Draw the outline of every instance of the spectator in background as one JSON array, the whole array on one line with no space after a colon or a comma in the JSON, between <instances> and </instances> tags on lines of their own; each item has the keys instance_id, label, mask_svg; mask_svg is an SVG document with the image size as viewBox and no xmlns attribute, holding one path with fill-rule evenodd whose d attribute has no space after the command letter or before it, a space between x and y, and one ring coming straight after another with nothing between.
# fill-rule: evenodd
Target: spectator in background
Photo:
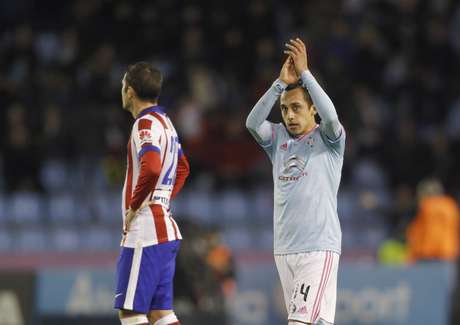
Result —
<instances>
[{"instance_id":1,"label":"spectator in background","mask_svg":"<svg viewBox=\"0 0 460 325\"><path fill-rule=\"evenodd\" d=\"M7 123L4 150L5 161L4 164L4 175L6 183L6 188L8 192L28 190L26 191L36 191L40 189L38 175L41 161L31 128L26 122L27 112L25 107L16 103L7 108Z\"/></svg>"},{"instance_id":2,"label":"spectator in background","mask_svg":"<svg viewBox=\"0 0 460 325\"><path fill-rule=\"evenodd\" d=\"M453 261L457 258L459 249L459 209L457 204L454 199L444 193L442 184L435 178L430 178L421 181L417 187L418 205L419 203L417 216L409 226L407 232L408 257L410 261L437 260Z\"/></svg>"}]
</instances>

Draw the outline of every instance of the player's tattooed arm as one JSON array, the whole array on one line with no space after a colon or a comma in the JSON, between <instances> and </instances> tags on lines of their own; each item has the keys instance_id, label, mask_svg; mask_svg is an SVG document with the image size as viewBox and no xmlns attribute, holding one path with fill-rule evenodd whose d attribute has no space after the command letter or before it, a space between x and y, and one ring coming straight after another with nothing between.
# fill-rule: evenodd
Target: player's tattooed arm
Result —
<instances>
[{"instance_id":1,"label":"player's tattooed arm","mask_svg":"<svg viewBox=\"0 0 460 325\"><path fill-rule=\"evenodd\" d=\"M318 113L321 118L321 128L329 139L334 140L338 139L341 135L342 127L339 121L337 113L331 99L329 97L318 83L312 74L309 70L307 52L306 47L303 41L298 38L294 40L290 40L290 42L285 44L287 49L284 52L292 58L296 72L301 78L303 84L306 88L310 95Z\"/></svg>"},{"instance_id":2,"label":"player's tattooed arm","mask_svg":"<svg viewBox=\"0 0 460 325\"><path fill-rule=\"evenodd\" d=\"M271 144L272 132L271 122L266 121L275 103L288 84L296 82L298 78L295 72L293 61L288 56L283 65L279 77L259 100L248 115L246 122L246 127L256 140L258 142L262 145L267 145Z\"/></svg>"}]
</instances>

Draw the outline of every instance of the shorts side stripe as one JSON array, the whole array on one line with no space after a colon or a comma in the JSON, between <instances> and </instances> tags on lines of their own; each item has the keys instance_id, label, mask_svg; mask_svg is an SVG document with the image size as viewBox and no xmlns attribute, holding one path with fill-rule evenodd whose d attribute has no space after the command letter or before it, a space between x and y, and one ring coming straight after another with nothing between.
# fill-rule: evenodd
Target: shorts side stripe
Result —
<instances>
[{"instance_id":1,"label":"shorts side stripe","mask_svg":"<svg viewBox=\"0 0 460 325\"><path fill-rule=\"evenodd\" d=\"M321 294L321 298L320 299L322 300L325 291L328 283L329 281L330 275L334 265L334 253L330 252L331 256L330 266L328 271L324 287L323 286L323 290ZM320 312L320 308L318 308L316 312L315 318L316 320L319 316Z\"/></svg>"},{"instance_id":2,"label":"shorts side stripe","mask_svg":"<svg viewBox=\"0 0 460 325\"><path fill-rule=\"evenodd\" d=\"M321 278L317 291L314 304L313 307L311 317L311 323L315 322L314 321L314 316L317 306L318 303L320 303L319 298L322 286L323 286L323 281L325 278L326 269L327 269L329 262L329 256L328 251L326 251L325 256L325 258L323 266Z\"/></svg>"},{"instance_id":3,"label":"shorts side stripe","mask_svg":"<svg viewBox=\"0 0 460 325\"><path fill-rule=\"evenodd\" d=\"M133 310L134 299L137 286L142 255L143 249L142 245L139 242L134 249L133 259L131 267L129 280L127 290L126 297L123 306L124 309L129 310Z\"/></svg>"},{"instance_id":4,"label":"shorts side stripe","mask_svg":"<svg viewBox=\"0 0 460 325\"><path fill-rule=\"evenodd\" d=\"M313 310L313 320L314 322L319 315L321 308L321 304L327 284L329 280L329 278L333 265L333 253L329 251L326 253L328 253L330 258L329 259L328 268L327 268L325 280L321 289L321 294L320 292L319 300L317 305L316 310Z\"/></svg>"}]
</instances>

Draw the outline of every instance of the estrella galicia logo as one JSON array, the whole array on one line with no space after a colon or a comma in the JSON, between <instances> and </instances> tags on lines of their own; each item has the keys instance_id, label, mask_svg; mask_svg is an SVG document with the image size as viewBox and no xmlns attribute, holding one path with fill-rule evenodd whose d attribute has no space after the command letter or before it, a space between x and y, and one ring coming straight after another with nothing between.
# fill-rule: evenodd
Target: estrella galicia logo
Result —
<instances>
[{"instance_id":1,"label":"estrella galicia logo","mask_svg":"<svg viewBox=\"0 0 460 325\"><path fill-rule=\"evenodd\" d=\"M288 173L293 170L297 170L301 172L303 171L306 165L306 161L296 155L291 155L284 163L284 168L283 172L286 173Z\"/></svg>"}]
</instances>

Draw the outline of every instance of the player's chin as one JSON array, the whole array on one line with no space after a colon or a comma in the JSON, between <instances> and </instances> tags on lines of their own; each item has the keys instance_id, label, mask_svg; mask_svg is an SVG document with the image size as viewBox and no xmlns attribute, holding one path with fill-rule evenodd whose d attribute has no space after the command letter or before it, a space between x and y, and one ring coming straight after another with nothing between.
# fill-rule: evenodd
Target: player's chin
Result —
<instances>
[{"instance_id":1,"label":"player's chin","mask_svg":"<svg viewBox=\"0 0 460 325\"><path fill-rule=\"evenodd\" d=\"M287 129L289 133L293 136L296 136L300 134L300 129L297 125L295 126L288 126Z\"/></svg>"}]
</instances>

